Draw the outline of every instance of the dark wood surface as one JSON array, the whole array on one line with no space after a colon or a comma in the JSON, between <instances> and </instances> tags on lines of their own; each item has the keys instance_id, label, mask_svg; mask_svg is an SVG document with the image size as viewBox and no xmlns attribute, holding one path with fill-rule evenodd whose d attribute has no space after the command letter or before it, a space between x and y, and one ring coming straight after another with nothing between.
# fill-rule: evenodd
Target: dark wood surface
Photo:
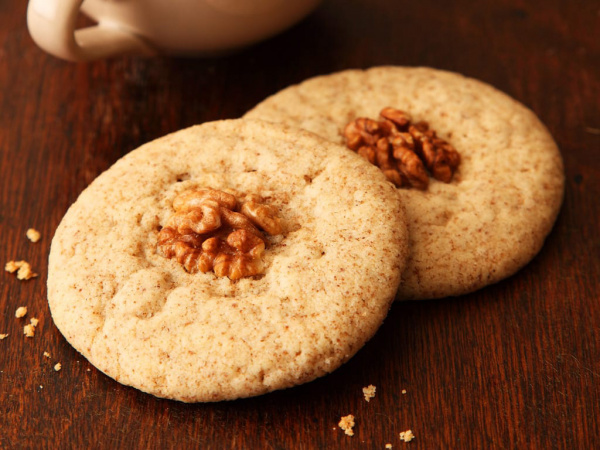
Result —
<instances>
[{"instance_id":1,"label":"dark wood surface","mask_svg":"<svg viewBox=\"0 0 600 450\"><path fill-rule=\"evenodd\" d=\"M123 58L86 64L67 63L44 54L31 40L25 26L26 1L0 1L0 262L26 258L41 277L23 283L4 271L0 275L0 332L11 335L0 342L0 448L352 448L383 449L387 442L398 448L557 448L588 449L600 447L600 6L599 1L533 0L434 1L330 0L303 22L279 36L234 55L215 59ZM126 153L149 140L199 122L238 117L270 93L314 75L382 64L425 65L464 73L494 85L533 109L553 134L563 154L566 171L565 201L560 216L540 255L514 277L470 295L434 301L395 304L379 333L348 363L330 375L306 385L252 399L212 404L185 404L155 398L119 384L98 372L68 344L53 325L46 299L47 260L51 239L60 219L79 193L98 175ZM35 338L26 339L13 311L22 304L40 321ZM356 415L355 437L347 437L335 426L341 415ZM43 240L33 245L24 236L29 226L41 230ZM369 383L377 386L377 397L365 403L360 390ZM411 429L417 437L409 444L398 441L398 432ZM51 368L57 361L63 364L60 373Z\"/></svg>"}]
</instances>

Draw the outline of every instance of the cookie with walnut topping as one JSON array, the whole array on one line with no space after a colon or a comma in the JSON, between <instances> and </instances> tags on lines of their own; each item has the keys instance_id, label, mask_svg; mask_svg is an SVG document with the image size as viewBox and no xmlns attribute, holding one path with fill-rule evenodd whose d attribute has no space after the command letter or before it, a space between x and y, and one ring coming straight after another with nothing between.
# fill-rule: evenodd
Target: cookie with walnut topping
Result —
<instances>
[{"instance_id":1,"label":"cookie with walnut topping","mask_svg":"<svg viewBox=\"0 0 600 450\"><path fill-rule=\"evenodd\" d=\"M380 326L395 295L408 251L408 237L402 208L395 191L378 169L340 146L304 131L258 121L239 120L208 123L170 134L129 153L99 177L83 192L66 214L53 238L49 263L48 296L54 322L69 342L99 369L120 382L154 395L188 402L225 400L257 395L303 383L330 372L353 356Z\"/></svg>"},{"instance_id":2,"label":"cookie with walnut topping","mask_svg":"<svg viewBox=\"0 0 600 450\"><path fill-rule=\"evenodd\" d=\"M388 67L346 71L314 78L276 93L247 113L244 117L279 122L306 129L337 143L346 144L380 167L397 186L408 216L411 250L398 299L423 299L459 295L473 291L512 275L536 255L553 225L562 201L564 182L562 159L555 143L545 127L530 110L487 84L453 73L427 68ZM408 122L386 107L402 110L413 123Z\"/></svg>"}]
</instances>

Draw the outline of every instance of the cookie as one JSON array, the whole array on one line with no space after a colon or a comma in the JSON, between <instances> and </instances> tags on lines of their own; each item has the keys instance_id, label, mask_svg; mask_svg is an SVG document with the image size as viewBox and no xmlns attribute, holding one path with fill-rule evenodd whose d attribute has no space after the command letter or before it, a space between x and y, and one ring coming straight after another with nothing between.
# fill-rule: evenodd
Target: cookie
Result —
<instances>
[{"instance_id":1,"label":"cookie","mask_svg":"<svg viewBox=\"0 0 600 450\"><path fill-rule=\"evenodd\" d=\"M447 141L460 154L460 163L449 184L430 177L426 190L399 188L398 192L404 204L409 223L410 253L398 299L425 299L459 295L471 292L512 275L536 255L553 225L561 205L564 187L563 165L559 151L548 131L530 110L487 84L453 73L426 68L376 67L368 70L351 70L314 78L276 93L247 113L244 117L279 122L309 130L339 144L345 143L344 130L348 123L362 117L377 119L383 108L390 107L407 112L415 123L425 121L441 140Z\"/></svg>"},{"instance_id":2,"label":"cookie","mask_svg":"<svg viewBox=\"0 0 600 450\"><path fill-rule=\"evenodd\" d=\"M123 157L84 190L60 223L52 242L49 264L48 297L54 322L66 339L96 367L119 382L155 395L187 402L214 401L253 396L303 383L330 372L353 356L380 326L394 298L409 247L403 208L394 189L377 169L358 156L311 133L257 121L235 120L209 123L180 131L147 144ZM220 252L211 255L208 243L213 237ZM208 254L212 266L204 266Z\"/></svg>"}]
</instances>

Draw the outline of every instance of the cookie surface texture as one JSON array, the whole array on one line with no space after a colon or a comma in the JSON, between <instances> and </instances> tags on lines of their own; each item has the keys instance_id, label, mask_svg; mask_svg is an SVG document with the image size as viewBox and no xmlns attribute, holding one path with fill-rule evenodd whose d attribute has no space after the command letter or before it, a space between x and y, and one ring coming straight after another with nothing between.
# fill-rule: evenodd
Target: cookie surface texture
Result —
<instances>
[{"instance_id":1,"label":"cookie surface texture","mask_svg":"<svg viewBox=\"0 0 600 450\"><path fill-rule=\"evenodd\" d=\"M454 73L425 68L388 67L360 70L351 70L314 78L285 89L270 97L247 113L245 117L281 122L309 130L339 144L344 143L343 129L351 121L360 117L378 119L382 108L390 107L405 111L416 121L426 121L437 134L455 147L461 156L461 163L451 183L447 184L431 178L428 190L398 189L407 213L411 251L397 299L426 299L465 294L512 275L536 255L553 225L561 205L564 187L563 164L558 148L544 126L530 110L489 85Z\"/></svg>"},{"instance_id":2,"label":"cookie surface texture","mask_svg":"<svg viewBox=\"0 0 600 450\"><path fill-rule=\"evenodd\" d=\"M154 395L188 402L225 400L257 395L309 381L334 370L358 351L380 326L393 300L408 251L407 227L398 195L376 168L343 148L304 131L258 121L235 120L203 124L168 135L129 153L96 179L68 210L53 239L49 263L48 296L54 322L69 342L100 370L118 381ZM167 259L157 251L158 234L173 213L173 201L178 194L197 187L257 195L277 211L284 232L267 238L264 274L234 281L211 272L190 273L175 259Z\"/></svg>"}]
</instances>

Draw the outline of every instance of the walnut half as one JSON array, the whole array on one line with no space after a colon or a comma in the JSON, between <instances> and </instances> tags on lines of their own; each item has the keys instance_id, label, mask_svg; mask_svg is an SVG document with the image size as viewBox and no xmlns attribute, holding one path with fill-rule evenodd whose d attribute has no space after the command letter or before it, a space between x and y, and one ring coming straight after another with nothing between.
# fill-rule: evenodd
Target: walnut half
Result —
<instances>
[{"instance_id":1,"label":"walnut half","mask_svg":"<svg viewBox=\"0 0 600 450\"><path fill-rule=\"evenodd\" d=\"M427 189L429 181L428 170L435 179L449 183L457 169L460 162L460 155L452 145L437 136L435 131L431 130L426 122L418 122L413 124L411 118L407 113L387 106L380 113L382 120L378 121L366 118L359 118L349 123L344 131L347 146L379 167L390 181L398 187L412 187L423 190Z\"/></svg>"},{"instance_id":2,"label":"walnut half","mask_svg":"<svg viewBox=\"0 0 600 450\"><path fill-rule=\"evenodd\" d=\"M196 189L186 191L178 195L173 202L175 213L168 219L164 228L159 232L157 246L160 253L167 258L175 258L189 273L213 271L219 277L227 277L234 280L264 273L263 257L266 245L263 232L273 235L282 234L281 223L273 207L263 204L257 196L250 196L240 204L234 195L221 191L209 189Z\"/></svg>"}]
</instances>

